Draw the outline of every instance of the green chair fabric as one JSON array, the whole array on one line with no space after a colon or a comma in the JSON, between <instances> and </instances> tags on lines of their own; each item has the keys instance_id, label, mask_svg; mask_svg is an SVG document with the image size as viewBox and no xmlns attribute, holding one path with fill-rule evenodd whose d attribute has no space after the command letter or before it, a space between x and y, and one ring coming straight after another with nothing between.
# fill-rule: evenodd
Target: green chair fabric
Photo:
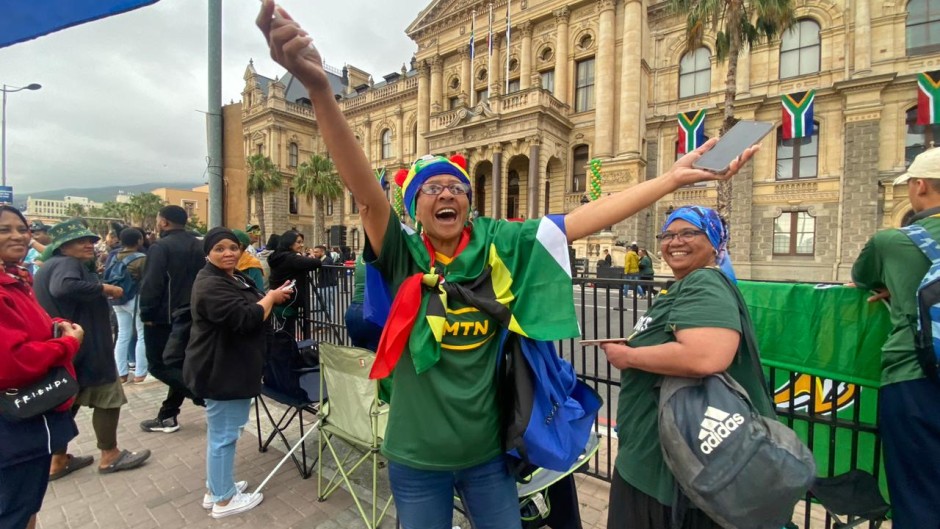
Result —
<instances>
[{"instance_id":1,"label":"green chair fabric","mask_svg":"<svg viewBox=\"0 0 940 529\"><path fill-rule=\"evenodd\" d=\"M321 371L321 398L318 472L318 501L324 501L343 484L352 496L359 512L368 529L376 529L393 501L391 497L379 509L377 493L377 484L381 444L384 437L388 414L388 404L378 400L379 386L377 381L368 379L376 353L364 349L321 342L319 346ZM368 514L350 481L350 475L367 462L371 467L371 510ZM323 456L324 447L329 453L338 469L326 480L323 465ZM337 450L339 441L349 446L349 451L341 456ZM324 389L329 394L325 399Z\"/></svg>"}]
</instances>

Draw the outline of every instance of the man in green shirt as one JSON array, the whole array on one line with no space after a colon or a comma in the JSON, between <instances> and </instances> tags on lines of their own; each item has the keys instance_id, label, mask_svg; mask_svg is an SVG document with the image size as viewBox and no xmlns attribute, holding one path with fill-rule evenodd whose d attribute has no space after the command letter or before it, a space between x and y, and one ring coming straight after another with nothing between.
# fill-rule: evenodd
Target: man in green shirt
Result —
<instances>
[{"instance_id":1,"label":"man in green shirt","mask_svg":"<svg viewBox=\"0 0 940 529\"><path fill-rule=\"evenodd\" d=\"M906 234L897 229L880 231L869 240L853 266L852 277L857 287L876 291L871 301L888 299L893 328L883 347L879 416L879 429L883 443L888 486L891 498L894 527L898 529L940 527L937 508L940 503L940 412L936 409L940 398L940 385L926 378L916 356L914 342L917 310L916 299L918 286L930 267L930 261ZM922 225L934 240L940 240L940 149L930 149L916 158L906 173L895 180L894 186L908 184L908 194L915 214L910 222Z\"/></svg>"}]
</instances>

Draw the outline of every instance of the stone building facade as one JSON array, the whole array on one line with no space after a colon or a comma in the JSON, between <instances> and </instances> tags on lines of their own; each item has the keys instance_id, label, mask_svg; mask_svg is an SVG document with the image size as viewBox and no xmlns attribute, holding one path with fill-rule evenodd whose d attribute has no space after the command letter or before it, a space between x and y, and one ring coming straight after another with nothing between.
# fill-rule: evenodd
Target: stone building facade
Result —
<instances>
[{"instance_id":1,"label":"stone building facade","mask_svg":"<svg viewBox=\"0 0 940 529\"><path fill-rule=\"evenodd\" d=\"M591 158L602 161L603 195L664 174L677 157L677 113L706 108L706 135L715 136L720 126L727 64L718 61L712 47L686 50L684 18L669 12L668 3L652 0L434 0L406 30L418 48L409 65L377 82L353 66L331 71L338 101L373 165L391 174L424 153L463 153L468 159L477 212L503 218L528 218L570 211L587 199ZM877 2L873 0L795 0L798 23L782 37L745 51L739 59L735 116L777 124L748 169L734 179L731 219L733 260L740 277L843 282L863 244L876 230L900 225L911 210L905 186L896 190L891 182L934 138L940 127L915 125L918 72L940 69L940 33L930 29L940 23L940 0ZM244 155L259 152L269 155L288 177L284 188L266 199L268 231L312 225L312 205L302 197L292 197L290 178L296 175L296 162L314 153L326 153L304 91L289 76L279 80L261 76L249 64L242 102L226 109L226 118L240 118L241 134L226 121L226 183L238 215L247 213L244 196ZM657 251L654 236L669 209L685 204L715 205L716 188L709 184L681 189L632 218L575 244L577 255L595 260L609 247L616 261L622 254L614 244L633 241ZM782 140L780 95L815 89L815 134L801 140ZM363 243L354 206L348 196L328 209L327 225L344 225L354 250ZM470 55L471 18L475 27L475 56ZM488 49L490 16L494 30L492 52ZM506 38L507 1L512 29Z\"/></svg>"}]
</instances>

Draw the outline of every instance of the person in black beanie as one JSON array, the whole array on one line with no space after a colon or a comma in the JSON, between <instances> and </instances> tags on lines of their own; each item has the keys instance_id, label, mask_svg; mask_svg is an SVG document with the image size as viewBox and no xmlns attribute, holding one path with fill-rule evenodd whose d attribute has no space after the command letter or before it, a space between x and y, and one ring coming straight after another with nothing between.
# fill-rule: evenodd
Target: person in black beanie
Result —
<instances>
[{"instance_id":1,"label":"person in black beanie","mask_svg":"<svg viewBox=\"0 0 940 529\"><path fill-rule=\"evenodd\" d=\"M156 417L139 423L144 432L157 432L170 433L180 430L177 418L184 399L194 397L182 381L182 362L165 363L164 352L171 333L174 312L189 307L193 281L206 263L201 241L184 229L188 219L186 211L181 207L169 204L159 211L156 225L161 237L149 250L139 296L139 313L144 325L144 335L150 374L169 386L167 395Z\"/></svg>"},{"instance_id":2,"label":"person in black beanie","mask_svg":"<svg viewBox=\"0 0 940 529\"><path fill-rule=\"evenodd\" d=\"M203 508L210 509L213 519L248 511L263 500L261 493L246 493L247 482L234 480L234 460L236 444L249 417L251 399L259 395L271 313L274 306L288 300L292 291L288 288L277 288L262 294L248 276L236 269L243 250L235 233L226 228L218 227L209 231L204 238L203 246L207 262L196 278L192 291L192 326L183 367L184 380L191 391L206 401L207 436L207 454L206 463L208 492L203 499Z\"/></svg>"}]
</instances>

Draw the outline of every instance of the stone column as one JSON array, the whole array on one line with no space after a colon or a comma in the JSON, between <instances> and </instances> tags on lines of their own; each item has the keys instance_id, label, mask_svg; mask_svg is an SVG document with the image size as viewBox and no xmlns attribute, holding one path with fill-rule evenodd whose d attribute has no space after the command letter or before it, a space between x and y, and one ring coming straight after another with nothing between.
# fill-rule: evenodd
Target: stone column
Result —
<instances>
[{"instance_id":1,"label":"stone column","mask_svg":"<svg viewBox=\"0 0 940 529\"><path fill-rule=\"evenodd\" d=\"M502 197L502 158L501 145L495 143L492 147L493 156L492 159L493 170L492 179L492 212L490 217L497 219L502 217L501 203Z\"/></svg>"},{"instance_id":2,"label":"stone column","mask_svg":"<svg viewBox=\"0 0 940 529\"><path fill-rule=\"evenodd\" d=\"M429 129L430 101L431 95L428 88L428 67L426 61L419 61L418 76L417 124L416 156L427 152L428 148L425 136ZM401 122L401 108L399 105L399 125ZM440 72L438 72L438 85L440 85ZM404 161L404 153L400 152L401 159ZM403 131L399 130L402 138L404 137ZM399 145L404 145L402 140Z\"/></svg>"},{"instance_id":3,"label":"stone column","mask_svg":"<svg viewBox=\"0 0 940 529\"><path fill-rule=\"evenodd\" d=\"M537 218L538 214L539 188L540 179L539 174L541 165L539 160L540 150L540 137L535 137L529 140L530 145L528 175L527 219Z\"/></svg>"},{"instance_id":4,"label":"stone column","mask_svg":"<svg viewBox=\"0 0 940 529\"><path fill-rule=\"evenodd\" d=\"M470 88L471 84L470 80L471 72L470 56L469 49L463 47L460 53L461 61L461 73L460 90L467 95L466 101L468 106L472 105L473 97Z\"/></svg>"},{"instance_id":5,"label":"stone column","mask_svg":"<svg viewBox=\"0 0 940 529\"><path fill-rule=\"evenodd\" d=\"M750 95L751 52L749 45L745 42L743 42L738 58L736 84L736 88L738 96L746 96Z\"/></svg>"},{"instance_id":6,"label":"stone column","mask_svg":"<svg viewBox=\"0 0 940 529\"><path fill-rule=\"evenodd\" d=\"M846 264L854 262L870 236L881 227L880 217L884 213L879 211L880 194L878 164L881 133L880 124L880 113L865 109L861 112L845 109L844 149L852 155L845 157L844 182L844 209L852 212L852 216L846 215L853 220L842 225L842 255L838 257Z\"/></svg>"},{"instance_id":7,"label":"stone column","mask_svg":"<svg viewBox=\"0 0 940 529\"><path fill-rule=\"evenodd\" d=\"M613 153L613 121L614 71L615 63L614 59L615 43L614 27L615 23L615 0L598 0L597 7L599 14L599 32L595 62L595 144L594 155L600 157L610 157Z\"/></svg>"},{"instance_id":8,"label":"stone column","mask_svg":"<svg viewBox=\"0 0 940 529\"><path fill-rule=\"evenodd\" d=\"M493 53L488 56L488 60L487 71L488 75L487 82L487 88L492 96L495 88L497 88L499 84L500 56L499 50L500 46L500 41L495 33L493 36Z\"/></svg>"},{"instance_id":9,"label":"stone column","mask_svg":"<svg viewBox=\"0 0 940 529\"><path fill-rule=\"evenodd\" d=\"M563 103L569 104L568 91L571 83L569 79L568 69L569 63L568 58L569 24L570 12L567 6L553 11L557 24L557 29L555 51L554 96Z\"/></svg>"},{"instance_id":10,"label":"stone column","mask_svg":"<svg viewBox=\"0 0 940 529\"><path fill-rule=\"evenodd\" d=\"M640 123L643 119L641 104L642 73L643 25L643 4L641 0L627 0L624 7L624 19L621 74L619 126L619 138L618 155L638 155L641 138Z\"/></svg>"},{"instance_id":11,"label":"stone column","mask_svg":"<svg viewBox=\"0 0 940 529\"><path fill-rule=\"evenodd\" d=\"M430 110L432 114L444 110L443 103L443 58L439 56L433 56L427 61L430 65Z\"/></svg>"},{"instance_id":12,"label":"stone column","mask_svg":"<svg viewBox=\"0 0 940 529\"><path fill-rule=\"evenodd\" d=\"M520 52L520 89L525 90L531 87L532 57L532 42L533 24L529 21L525 21L518 27L519 31L522 35L522 40Z\"/></svg>"},{"instance_id":13,"label":"stone column","mask_svg":"<svg viewBox=\"0 0 940 529\"><path fill-rule=\"evenodd\" d=\"M364 151L367 158L370 162L374 160L373 155L372 143L372 139L371 120L367 115L363 123L364 130L363 147Z\"/></svg>"},{"instance_id":14,"label":"stone column","mask_svg":"<svg viewBox=\"0 0 940 529\"><path fill-rule=\"evenodd\" d=\"M863 75L871 72L871 59L872 55L871 34L871 21L869 0L855 0L855 11L854 52L854 71L853 76Z\"/></svg>"},{"instance_id":15,"label":"stone column","mask_svg":"<svg viewBox=\"0 0 940 529\"><path fill-rule=\"evenodd\" d=\"M396 118L397 140L397 158L401 163L405 163L406 159L404 152L404 147L405 143L404 139L406 135L405 133L403 121L403 110L400 104L394 110L394 114ZM426 109L428 105L420 105Z\"/></svg>"}]
</instances>

